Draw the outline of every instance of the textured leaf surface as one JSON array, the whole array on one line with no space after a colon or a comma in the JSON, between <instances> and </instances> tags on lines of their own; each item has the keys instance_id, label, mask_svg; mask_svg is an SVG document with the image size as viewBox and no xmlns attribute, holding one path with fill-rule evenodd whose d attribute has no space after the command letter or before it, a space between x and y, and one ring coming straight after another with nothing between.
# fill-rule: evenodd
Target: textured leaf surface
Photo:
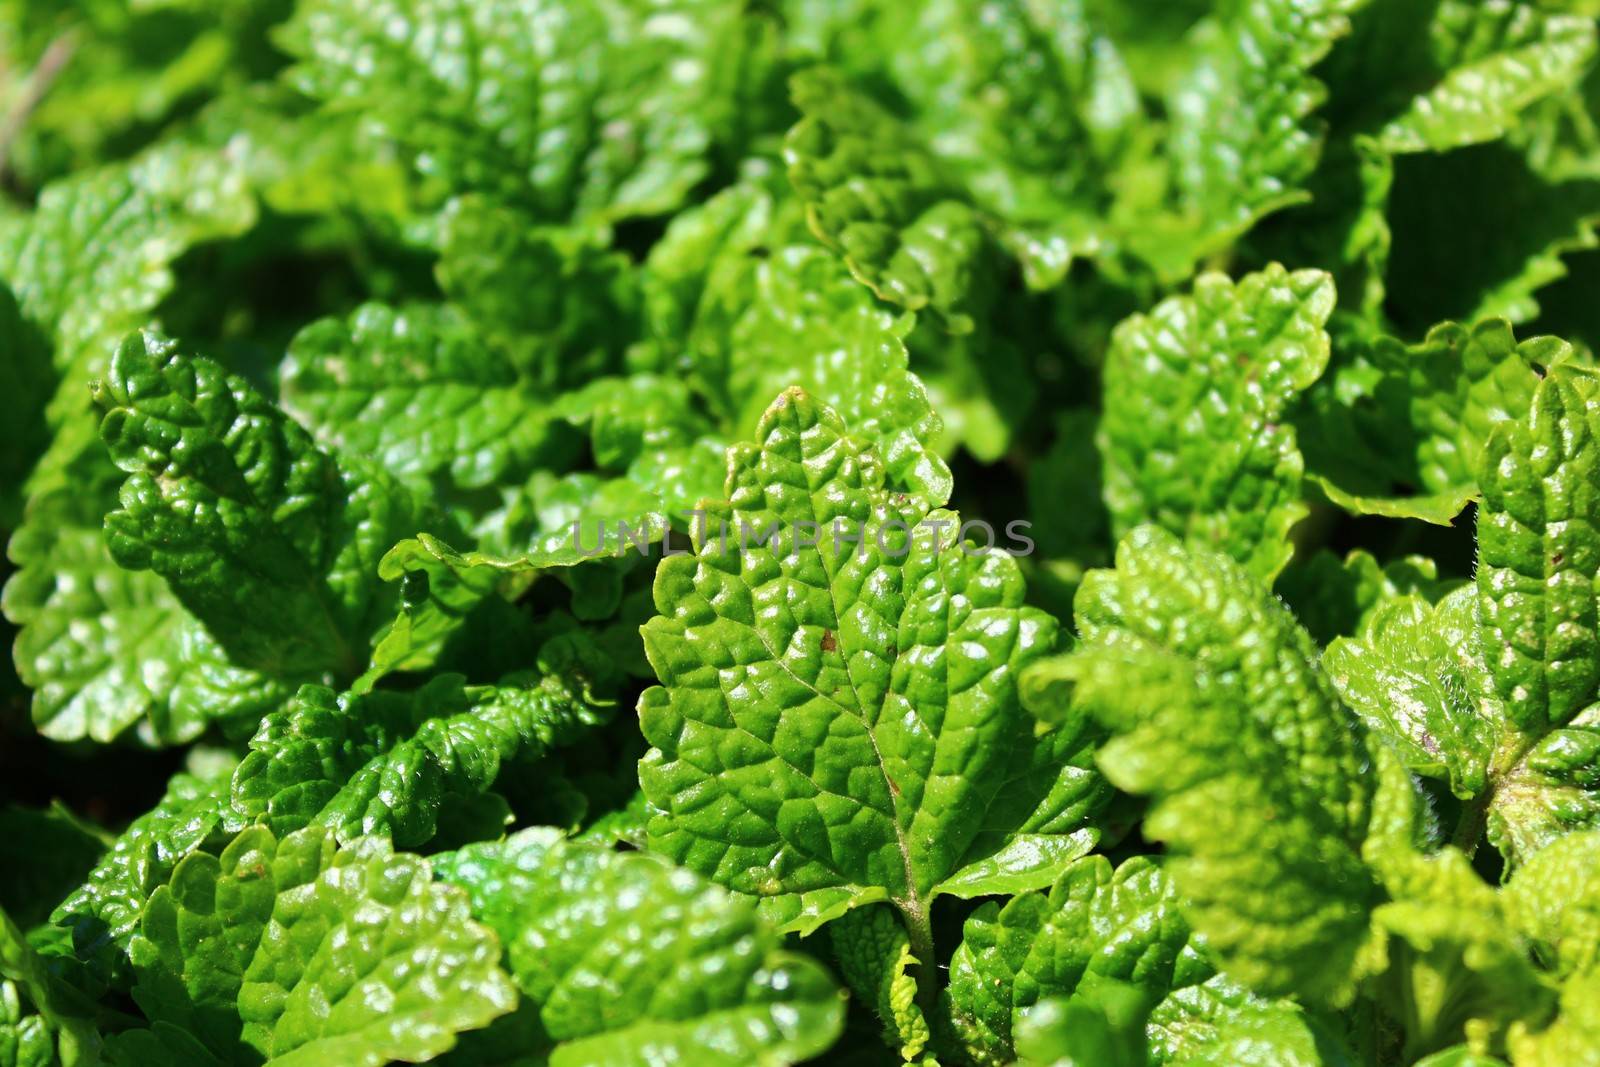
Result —
<instances>
[{"instance_id":1,"label":"textured leaf surface","mask_svg":"<svg viewBox=\"0 0 1600 1067\"><path fill-rule=\"evenodd\" d=\"M0 276L9 281L26 316L55 338L55 365L69 381L75 408L82 409L87 378L103 372L114 345L127 331L137 327L174 285L172 263L197 243L243 232L255 219L255 207L239 170L222 155L173 145L146 154L127 164L110 164L50 186L32 215L0 218Z\"/></svg>"},{"instance_id":2,"label":"textured leaf surface","mask_svg":"<svg viewBox=\"0 0 1600 1067\"><path fill-rule=\"evenodd\" d=\"M1484 646L1488 652L1496 686L1514 723L1531 732L1562 725L1593 701L1600 686L1600 607L1597 603L1597 584L1600 580L1600 490L1595 477L1600 470L1600 402L1595 381L1587 375L1555 369L1537 389L1527 419L1500 427L1489 437L1484 458L1483 520L1479 524L1479 564L1477 573Z\"/></svg>"},{"instance_id":3,"label":"textured leaf surface","mask_svg":"<svg viewBox=\"0 0 1600 1067\"><path fill-rule=\"evenodd\" d=\"M1254 995L1237 983L1219 974L1206 982L1177 990L1152 1010L1148 1022L1152 1064L1227 1064L1239 1067L1352 1067L1362 1061L1296 1003L1286 1000L1268 1001Z\"/></svg>"},{"instance_id":4,"label":"textured leaf surface","mask_svg":"<svg viewBox=\"0 0 1600 1067\"><path fill-rule=\"evenodd\" d=\"M1100 425L1106 501L1118 533L1154 521L1200 547L1225 552L1263 578L1272 578L1289 559L1288 530L1304 513L1299 487L1303 463L1285 413L1291 400L1318 379L1328 358L1329 340L1323 328L1336 299L1330 279L1319 271L1288 272L1277 266L1234 283L1213 273L1198 279L1192 296L1170 298L1147 315L1136 315L1117 327L1105 371L1106 409Z\"/></svg>"},{"instance_id":5,"label":"textured leaf surface","mask_svg":"<svg viewBox=\"0 0 1600 1067\"><path fill-rule=\"evenodd\" d=\"M1520 728L1498 693L1479 627L1480 595L1475 585L1455 590L1432 609L1413 597L1401 598L1376 611L1356 638L1335 640L1325 653L1324 666L1345 700L1377 732L1389 738L1412 772L1447 780L1456 796L1478 805L1487 821L1488 838L1514 866L1571 830L1600 826L1600 798L1593 790L1600 758L1600 726L1592 710L1585 710L1564 727L1548 730Z\"/></svg>"},{"instance_id":6,"label":"textured leaf surface","mask_svg":"<svg viewBox=\"0 0 1600 1067\"><path fill-rule=\"evenodd\" d=\"M907 1062L918 1062L931 1038L930 1025L919 1003L915 967L922 962L913 955L906 927L891 906L873 905L847 912L828 927L841 975L860 1000L869 1005L882 1023L884 1041Z\"/></svg>"},{"instance_id":7,"label":"textured leaf surface","mask_svg":"<svg viewBox=\"0 0 1600 1067\"><path fill-rule=\"evenodd\" d=\"M465 687L460 676L440 675L413 693L336 694L324 687L304 686L286 708L266 716L232 780L232 804L245 818L263 821L281 836L312 824L329 827L341 842L368 834L386 834L403 846L421 845L434 836L441 808L488 790L504 764L516 758L533 758L567 741L602 717L603 709L590 702L576 680L553 675L509 678L498 687Z\"/></svg>"},{"instance_id":8,"label":"textured leaf surface","mask_svg":"<svg viewBox=\"0 0 1600 1067\"><path fill-rule=\"evenodd\" d=\"M951 491L950 470L934 448L944 426L932 409L921 380L909 370L904 338L912 324L885 311L838 266L836 258L814 247L791 246L750 264L748 277L718 292L717 300L735 303L734 317L711 351L707 342L693 354L706 391L727 404L723 428L731 439L748 439L773 396L789 386L800 386L836 411L857 435L873 443L883 460L889 481L943 505Z\"/></svg>"},{"instance_id":9,"label":"textured leaf surface","mask_svg":"<svg viewBox=\"0 0 1600 1067\"><path fill-rule=\"evenodd\" d=\"M1478 492L1478 477L1488 436L1496 424L1522 415L1545 368L1572 358L1567 346L1544 337L1517 343L1508 322L1492 318L1469 328L1449 322L1433 328L1422 343L1408 346L1392 338L1341 338L1331 371L1307 395L1308 404L1295 417L1309 474L1335 503L1355 513L1424 519L1447 525Z\"/></svg>"},{"instance_id":10,"label":"textured leaf surface","mask_svg":"<svg viewBox=\"0 0 1600 1067\"><path fill-rule=\"evenodd\" d=\"M758 1064L769 1067L798 1062L827 1050L843 1027L843 1001L834 982L815 961L783 950L781 939L749 898L728 893L647 853L617 853L603 847L560 841L553 832L535 828L501 842L469 846L439 859L437 877L466 888L474 915L501 934L508 969L537 1013L538 1032L525 1054L544 1055L557 1067L679 1061L717 1065Z\"/></svg>"},{"instance_id":11,"label":"textured leaf surface","mask_svg":"<svg viewBox=\"0 0 1600 1067\"><path fill-rule=\"evenodd\" d=\"M636 338L640 313L637 275L626 255L607 246L608 232L594 227L543 227L526 211L471 194L452 201L440 218L440 258L434 270L443 291L473 324L477 332L538 387L545 390L580 385L597 375L617 370L625 347Z\"/></svg>"},{"instance_id":12,"label":"textured leaf surface","mask_svg":"<svg viewBox=\"0 0 1600 1067\"><path fill-rule=\"evenodd\" d=\"M68 927L79 956L93 957L111 945L125 946L138 923L145 901L158 886L165 883L178 861L218 835L238 830L242 824L231 817L227 804L228 777L225 770L206 777L187 774L174 775L159 803L128 826L80 886L57 907L51 919Z\"/></svg>"},{"instance_id":13,"label":"textured leaf surface","mask_svg":"<svg viewBox=\"0 0 1600 1067\"><path fill-rule=\"evenodd\" d=\"M44 962L6 912L0 909L0 1059L9 1067L75 1067L79 1064L92 1065L98 1061L100 1038L92 1022L65 1009Z\"/></svg>"},{"instance_id":14,"label":"textured leaf surface","mask_svg":"<svg viewBox=\"0 0 1600 1067\"><path fill-rule=\"evenodd\" d=\"M1554 998L1547 983L1530 962L1525 941L1517 932L1504 895L1487 885L1458 850L1446 849L1436 854L1388 864L1385 880L1394 899L1375 909L1374 924L1387 935L1388 970L1378 978L1380 997L1403 1006L1400 1013L1410 1057L1468 1040L1480 1048L1500 1046L1507 1031L1520 1022L1544 1023L1550 1016Z\"/></svg>"},{"instance_id":15,"label":"textured leaf surface","mask_svg":"<svg viewBox=\"0 0 1600 1067\"><path fill-rule=\"evenodd\" d=\"M171 744L194 739L211 721L244 722L272 707L290 691L278 679L233 665L219 643L177 601L157 575L120 570L111 558L102 529L103 515L115 506L115 470L98 455L74 465L72 483L34 495L7 551L17 570L5 586L0 605L19 632L13 652L19 675L33 688L32 717L40 732L53 739L110 741L133 729L148 743Z\"/></svg>"},{"instance_id":16,"label":"textured leaf surface","mask_svg":"<svg viewBox=\"0 0 1600 1067\"><path fill-rule=\"evenodd\" d=\"M982 1063L1010 1063L1015 1057L1015 1033L1022 1013L1048 998L1072 995L1083 983L1107 978L1129 983L1154 1004L1174 988L1205 980L1211 968L1190 944L1190 931L1180 913L1173 886L1154 863L1138 856L1114 870L1105 857L1087 857L1070 866L1048 893L1019 895L1002 906L986 902L966 921L963 941L952 958L947 1000L952 1025L973 1058Z\"/></svg>"},{"instance_id":17,"label":"textured leaf surface","mask_svg":"<svg viewBox=\"0 0 1600 1067\"><path fill-rule=\"evenodd\" d=\"M647 655L664 685L641 697L641 725L653 749L640 764L641 782L653 809L651 846L735 889L759 895L790 929L809 930L850 907L878 900L894 901L911 924L913 953L924 957L928 900L961 868L994 854L1048 808L1054 781L1023 778L1024 788L1005 793L1004 784L1030 765L1035 741L1015 694L1016 673L1055 641L1054 620L1022 605L1022 582L1013 559L990 551L968 554L924 522L957 522L918 498L886 492L881 460L830 411L798 390L790 390L764 416L756 445L737 446L730 454L729 503L712 515L727 522L732 537L703 536L693 556L668 557L657 570L654 599L661 614L644 628ZM1040 886L1055 876L1045 852L1035 870L1016 872ZM781 552L753 541L781 526ZM816 547L795 547L796 530L815 532Z\"/></svg>"},{"instance_id":18,"label":"textured leaf surface","mask_svg":"<svg viewBox=\"0 0 1600 1067\"><path fill-rule=\"evenodd\" d=\"M419 306L402 309L368 303L346 318L315 322L297 334L280 369L283 406L327 447L374 461L396 477L417 480L445 474L454 485L472 488L527 474L549 432L539 413L540 402L504 357L488 349L458 312L447 306Z\"/></svg>"},{"instance_id":19,"label":"textured leaf surface","mask_svg":"<svg viewBox=\"0 0 1600 1067\"><path fill-rule=\"evenodd\" d=\"M300 7L281 40L301 61L294 71L297 86L335 109L365 111L414 155L418 169L455 190L488 189L521 200L547 219L576 215L613 218L671 210L702 174L710 135L697 102L704 97L709 58L691 20L650 20L646 8L508 0L462 6L447 0L412 3L323 0Z\"/></svg>"},{"instance_id":20,"label":"textured leaf surface","mask_svg":"<svg viewBox=\"0 0 1600 1067\"><path fill-rule=\"evenodd\" d=\"M1600 1017L1595 1007L1600 997L1600 978L1591 973L1569 980L1562 989L1559 1018L1551 1025L1541 1028L1524 1027L1514 1031L1509 1042L1514 1062L1520 1067L1590 1067L1600 1062Z\"/></svg>"},{"instance_id":21,"label":"textured leaf surface","mask_svg":"<svg viewBox=\"0 0 1600 1067\"><path fill-rule=\"evenodd\" d=\"M1362 6L1362 0L1243 0L1199 32L1197 61L1172 90L1168 104L1174 123L1171 149L1176 163L1176 178L1190 212L1202 218L1207 229L1224 238L1238 234L1264 214L1308 198L1302 186L1319 158L1323 130L1309 118L1327 94L1310 69L1349 28L1348 11Z\"/></svg>"},{"instance_id":22,"label":"textured leaf surface","mask_svg":"<svg viewBox=\"0 0 1600 1067\"><path fill-rule=\"evenodd\" d=\"M130 475L120 491L121 509L107 516L106 530L113 557L126 569L155 571L223 644L233 662L291 678L328 671L353 679L366 665L370 636L392 616L394 591L369 581L380 555L402 536L414 533L427 519L426 510L410 493L376 471L348 473L314 444L307 433L249 385L209 360L180 354L175 343L140 333L120 347L100 399L107 411L100 431L116 463Z\"/></svg>"},{"instance_id":23,"label":"textured leaf surface","mask_svg":"<svg viewBox=\"0 0 1600 1067\"><path fill-rule=\"evenodd\" d=\"M1371 726L1395 741L1408 766L1419 773L1448 778L1455 794L1474 803L1487 821L1488 838L1515 866L1570 830L1600 825L1600 798L1593 793L1600 741L1593 704L1600 682L1592 668L1599 555L1591 546L1596 519L1590 470L1595 460L1595 385L1588 371L1559 359L1546 369L1521 411L1494 423L1479 459L1484 498L1478 513L1479 568L1475 584L1458 590L1433 607L1411 597L1375 611L1356 639L1335 641L1323 659L1336 685Z\"/></svg>"},{"instance_id":24,"label":"textured leaf surface","mask_svg":"<svg viewBox=\"0 0 1600 1067\"><path fill-rule=\"evenodd\" d=\"M1411 97L1402 113L1388 121L1376 135L1379 146L1389 152L1441 151L1498 138L1510 128L1518 113L1530 103L1574 85L1595 53L1596 31L1593 20L1538 12L1533 5L1520 3L1476 4L1447 0L1437 5L1426 44L1441 75L1435 84Z\"/></svg>"},{"instance_id":25,"label":"textured leaf surface","mask_svg":"<svg viewBox=\"0 0 1600 1067\"><path fill-rule=\"evenodd\" d=\"M34 719L51 737L108 740L138 722L148 740L167 743L189 739L210 719L248 713L276 696L260 677L230 666L216 645L155 581L118 574L99 533L107 505L104 461L92 430L88 381L105 370L117 340L142 322L174 286L172 264L192 246L245 231L255 219L255 207L234 164L220 154L169 146L50 185L32 213L0 216L0 277L11 282L22 317L9 326L7 372L0 375L8 396L23 407L6 432L24 434L31 420L49 416L57 435L28 485L21 486L22 465L2 496L17 488L33 497L8 551L18 568L5 593L4 612L22 630L15 652L19 672L34 689ZM35 380L52 354L59 388L45 410L46 382ZM36 458L22 438L4 462L25 464ZM16 504L0 499L0 511Z\"/></svg>"},{"instance_id":26,"label":"textured leaf surface","mask_svg":"<svg viewBox=\"0 0 1600 1067\"><path fill-rule=\"evenodd\" d=\"M784 147L790 178L819 237L842 253L853 274L882 298L915 311L927 307L939 315L953 333L972 331L972 289L983 271L988 239L978 215L951 184L939 165L894 118L831 72L818 70L797 75L793 83L795 102L805 119L790 131Z\"/></svg>"},{"instance_id":27,"label":"textured leaf surface","mask_svg":"<svg viewBox=\"0 0 1600 1067\"><path fill-rule=\"evenodd\" d=\"M1507 911L1534 942L1560 977L1596 973L1600 968L1600 861L1600 833L1590 831L1568 834L1550 845L1517 870L1507 884Z\"/></svg>"},{"instance_id":28,"label":"textured leaf surface","mask_svg":"<svg viewBox=\"0 0 1600 1067\"><path fill-rule=\"evenodd\" d=\"M130 952L140 979L134 993L157 1027L176 1026L227 1058L238 1054L241 1040L276 1064L350 1063L373 1067L395 1060L424 1061L453 1046L456 1032L479 1027L513 1008L516 992L497 964L500 948L494 934L470 919L465 893L434 883L427 860L394 852L384 838L365 838L336 851L331 835L314 828L278 840L265 827L253 827L236 836L219 857L197 852L178 865L169 884L153 894Z\"/></svg>"},{"instance_id":29,"label":"textured leaf surface","mask_svg":"<svg viewBox=\"0 0 1600 1067\"><path fill-rule=\"evenodd\" d=\"M1079 3L959 2L922 5L883 36L901 44L887 58L897 88L918 107L910 120L974 204L993 220L999 242L1021 261L1025 282L1034 289L1050 288L1061 281L1075 260L1101 255L1114 245L1108 220L1118 167L1139 140L1131 127L1142 106L1115 42Z\"/></svg>"},{"instance_id":30,"label":"textured leaf surface","mask_svg":"<svg viewBox=\"0 0 1600 1067\"><path fill-rule=\"evenodd\" d=\"M1318 204L1298 214L1302 229L1295 237L1321 261L1341 259L1350 269L1339 276L1348 305L1359 292L1364 311L1385 303L1408 328L1419 331L1442 319L1506 315L1520 322L1535 315L1532 292L1562 274L1559 251L1580 237L1596 208L1579 183L1569 187L1540 180L1516 152L1493 142L1529 121L1518 115L1543 98L1566 99L1576 89L1594 51L1593 20L1574 18L1533 3L1430 0L1421 3L1365 4L1354 14L1351 38L1332 51L1317 73L1333 88L1326 111L1333 133L1329 163L1311 182ZM1464 256L1461 238L1469 232L1482 236Z\"/></svg>"},{"instance_id":31,"label":"textured leaf surface","mask_svg":"<svg viewBox=\"0 0 1600 1067\"><path fill-rule=\"evenodd\" d=\"M1362 732L1317 666L1314 646L1283 606L1240 567L1217 553L1186 549L1169 534L1147 526L1136 531L1119 546L1116 571L1092 571L1077 594L1076 609L1085 644L1065 661L1039 667L1040 681L1062 673L1077 681L1076 700L1120 735L1100 750L1099 763L1118 787L1155 798L1144 833L1166 843L1172 857L1168 867L1183 896L1185 914L1225 969L1264 994L1297 991L1310 999L1337 1001L1349 995L1377 891L1360 855L1371 811L1370 758Z\"/></svg>"},{"instance_id":32,"label":"textured leaf surface","mask_svg":"<svg viewBox=\"0 0 1600 1067\"><path fill-rule=\"evenodd\" d=\"M1327 649L1321 662L1335 688L1371 728L1394 741L1408 768L1421 774L1448 778L1457 796L1474 797L1485 787L1498 739L1496 724L1483 718L1480 700L1489 679L1475 656L1476 591L1468 586L1447 597L1436 609L1415 597L1398 598L1374 610L1357 638L1338 638Z\"/></svg>"}]
</instances>

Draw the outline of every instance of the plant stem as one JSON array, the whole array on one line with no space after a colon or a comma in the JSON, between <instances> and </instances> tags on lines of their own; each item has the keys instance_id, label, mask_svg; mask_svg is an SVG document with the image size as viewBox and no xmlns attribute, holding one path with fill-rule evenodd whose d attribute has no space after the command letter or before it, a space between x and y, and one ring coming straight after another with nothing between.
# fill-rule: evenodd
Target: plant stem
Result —
<instances>
[{"instance_id":1,"label":"plant stem","mask_svg":"<svg viewBox=\"0 0 1600 1067\"><path fill-rule=\"evenodd\" d=\"M1470 861L1473 857L1484 830L1488 805L1492 795L1492 790L1487 790L1463 806L1450 839L1450 844L1464 853Z\"/></svg>"},{"instance_id":2,"label":"plant stem","mask_svg":"<svg viewBox=\"0 0 1600 1067\"><path fill-rule=\"evenodd\" d=\"M917 961L915 976L918 1004L929 1024L933 1023L939 988L936 955L930 919L925 904L917 900L914 907L900 906L908 934L910 952Z\"/></svg>"},{"instance_id":3,"label":"plant stem","mask_svg":"<svg viewBox=\"0 0 1600 1067\"><path fill-rule=\"evenodd\" d=\"M77 49L78 39L76 31L69 29L51 42L28 77L26 85L19 98L0 124L0 178L4 177L8 169L11 146L22 131L34 111L43 100Z\"/></svg>"}]
</instances>

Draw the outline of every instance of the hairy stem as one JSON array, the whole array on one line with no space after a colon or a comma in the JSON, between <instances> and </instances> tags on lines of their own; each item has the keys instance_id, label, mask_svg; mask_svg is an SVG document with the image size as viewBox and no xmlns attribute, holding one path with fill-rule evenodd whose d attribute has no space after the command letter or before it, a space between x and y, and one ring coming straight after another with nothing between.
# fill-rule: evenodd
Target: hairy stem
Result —
<instances>
[{"instance_id":1,"label":"hairy stem","mask_svg":"<svg viewBox=\"0 0 1600 1067\"><path fill-rule=\"evenodd\" d=\"M930 918L925 904L919 900L914 907L900 906L907 930L911 954L918 961L914 973L918 1005L927 1021L932 1025L939 989L936 955Z\"/></svg>"},{"instance_id":2,"label":"hairy stem","mask_svg":"<svg viewBox=\"0 0 1600 1067\"><path fill-rule=\"evenodd\" d=\"M1459 815L1449 843L1465 854L1470 861L1473 857L1484 832L1488 807L1492 794L1492 789L1485 791L1464 805Z\"/></svg>"}]
</instances>

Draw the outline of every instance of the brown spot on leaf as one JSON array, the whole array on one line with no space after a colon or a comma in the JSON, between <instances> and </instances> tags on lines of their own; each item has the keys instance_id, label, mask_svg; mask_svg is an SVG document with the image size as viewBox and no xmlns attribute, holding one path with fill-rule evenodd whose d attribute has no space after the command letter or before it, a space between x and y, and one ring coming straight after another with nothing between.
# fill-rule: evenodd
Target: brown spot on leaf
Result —
<instances>
[{"instance_id":1,"label":"brown spot on leaf","mask_svg":"<svg viewBox=\"0 0 1600 1067\"><path fill-rule=\"evenodd\" d=\"M824 652L829 652L834 651L837 647L837 642L834 633L830 630L825 630L821 640L821 647Z\"/></svg>"}]
</instances>

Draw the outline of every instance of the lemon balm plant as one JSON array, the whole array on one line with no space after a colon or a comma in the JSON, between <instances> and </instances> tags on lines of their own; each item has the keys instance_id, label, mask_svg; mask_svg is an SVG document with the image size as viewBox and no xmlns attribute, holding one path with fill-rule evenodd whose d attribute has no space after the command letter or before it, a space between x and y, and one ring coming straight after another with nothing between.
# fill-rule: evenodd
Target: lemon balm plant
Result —
<instances>
[{"instance_id":1,"label":"lemon balm plant","mask_svg":"<svg viewBox=\"0 0 1600 1067\"><path fill-rule=\"evenodd\" d=\"M846 0L237 0L0 0L0 528L9 540L1 601L14 672L0 677L0 1067L455 1064L1390 1065L1600 1065L1600 320L1600 148L1592 0Z\"/></svg>"}]
</instances>

